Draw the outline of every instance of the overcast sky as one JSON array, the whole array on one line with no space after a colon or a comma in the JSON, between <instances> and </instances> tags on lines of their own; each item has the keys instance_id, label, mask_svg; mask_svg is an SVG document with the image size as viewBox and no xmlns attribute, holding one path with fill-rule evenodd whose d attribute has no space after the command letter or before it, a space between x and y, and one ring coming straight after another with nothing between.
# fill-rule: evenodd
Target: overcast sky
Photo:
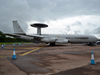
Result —
<instances>
[{"instance_id":1,"label":"overcast sky","mask_svg":"<svg viewBox=\"0 0 100 75\"><path fill-rule=\"evenodd\" d=\"M0 31L7 32L13 32L13 28L12 23L13 20L17 20L20 25L24 31L28 34L36 34L36 28L32 28L30 25L30 24L37 23L44 23L49 25L48 28L44 28L42 29L42 33L47 34L100 34L100 0L0 0Z\"/></svg>"}]
</instances>

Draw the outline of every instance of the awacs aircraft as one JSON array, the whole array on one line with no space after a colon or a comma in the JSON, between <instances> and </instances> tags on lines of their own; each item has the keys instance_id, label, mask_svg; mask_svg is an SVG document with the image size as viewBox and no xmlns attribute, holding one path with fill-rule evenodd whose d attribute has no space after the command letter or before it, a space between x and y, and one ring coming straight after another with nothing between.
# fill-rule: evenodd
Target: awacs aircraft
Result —
<instances>
[{"instance_id":1,"label":"awacs aircraft","mask_svg":"<svg viewBox=\"0 0 100 75\"><path fill-rule=\"evenodd\" d=\"M13 32L13 34L9 33L11 34L7 33L5 34L11 36L18 38L29 40L34 42L49 43L51 44L49 45L55 45L55 43L86 43L90 46L94 46L96 42L97 40L98 42L98 38L92 35L82 35L76 34L78 35L74 34L67 34L65 35L61 34L63 35L59 34L41 34L41 28L49 27L47 26L49 25L39 23L31 24L32 27L36 27L37 29L37 34L33 35L27 35L22 29L19 25L17 21L13 21L14 34Z\"/></svg>"}]
</instances>

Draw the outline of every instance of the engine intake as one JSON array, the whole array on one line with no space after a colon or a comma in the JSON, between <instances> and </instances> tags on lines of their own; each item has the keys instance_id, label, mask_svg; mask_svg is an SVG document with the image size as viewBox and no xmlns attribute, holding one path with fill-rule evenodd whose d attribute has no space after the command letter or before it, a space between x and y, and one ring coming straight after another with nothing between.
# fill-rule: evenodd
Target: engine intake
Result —
<instances>
[{"instance_id":1,"label":"engine intake","mask_svg":"<svg viewBox=\"0 0 100 75\"><path fill-rule=\"evenodd\" d=\"M47 37L49 38L44 38L40 40L43 42L56 42L56 38L52 37L53 38Z\"/></svg>"},{"instance_id":2,"label":"engine intake","mask_svg":"<svg viewBox=\"0 0 100 75\"><path fill-rule=\"evenodd\" d=\"M57 38L56 43L68 43L68 40L66 39L58 39Z\"/></svg>"}]
</instances>

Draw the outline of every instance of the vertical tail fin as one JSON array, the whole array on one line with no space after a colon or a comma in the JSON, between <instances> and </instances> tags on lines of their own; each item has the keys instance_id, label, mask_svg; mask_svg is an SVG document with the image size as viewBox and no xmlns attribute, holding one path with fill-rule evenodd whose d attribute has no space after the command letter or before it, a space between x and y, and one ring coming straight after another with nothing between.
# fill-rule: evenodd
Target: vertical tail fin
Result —
<instances>
[{"instance_id":1,"label":"vertical tail fin","mask_svg":"<svg viewBox=\"0 0 100 75\"><path fill-rule=\"evenodd\" d=\"M17 21L13 21L13 23L14 33L22 34L26 34L25 33L20 26Z\"/></svg>"}]
</instances>

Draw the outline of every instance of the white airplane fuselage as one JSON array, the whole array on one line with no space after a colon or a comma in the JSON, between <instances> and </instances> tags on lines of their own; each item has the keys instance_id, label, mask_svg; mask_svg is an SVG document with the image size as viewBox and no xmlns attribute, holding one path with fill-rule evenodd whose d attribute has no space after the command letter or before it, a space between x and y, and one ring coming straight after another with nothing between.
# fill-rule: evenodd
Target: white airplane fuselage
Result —
<instances>
[{"instance_id":1,"label":"white airplane fuselage","mask_svg":"<svg viewBox=\"0 0 100 75\"><path fill-rule=\"evenodd\" d=\"M63 39L68 40L68 44L69 42L72 43L83 43L92 42L96 42L98 40L95 36L89 35L80 35L76 34L78 35L72 34L71 35L69 34L64 35L58 34L42 34L42 36L46 36L44 37L49 39L47 40L52 39L53 40L57 39L61 40L59 39L65 40Z\"/></svg>"},{"instance_id":2,"label":"white airplane fuselage","mask_svg":"<svg viewBox=\"0 0 100 75\"><path fill-rule=\"evenodd\" d=\"M99 38L94 37L96 36L90 35L80 35L70 34L72 35L68 34L64 35L60 34L42 34L40 35L44 37L41 38L29 37L28 36L20 35L19 39L20 38L28 40L31 40L39 42L50 43L90 43L88 42L94 43L99 40L97 39Z\"/></svg>"}]
</instances>

